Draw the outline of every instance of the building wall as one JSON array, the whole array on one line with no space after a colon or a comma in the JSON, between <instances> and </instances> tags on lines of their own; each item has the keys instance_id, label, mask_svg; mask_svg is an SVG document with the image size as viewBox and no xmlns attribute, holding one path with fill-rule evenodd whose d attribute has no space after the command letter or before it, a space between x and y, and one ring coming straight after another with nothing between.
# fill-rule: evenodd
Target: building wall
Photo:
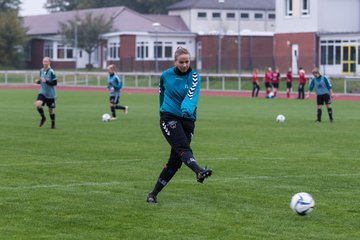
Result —
<instances>
[{"instance_id":1,"label":"building wall","mask_svg":"<svg viewBox=\"0 0 360 240\"><path fill-rule=\"evenodd\" d=\"M298 67L303 67L306 72L310 72L314 66L318 66L319 62L318 52L319 52L318 38L315 33L296 33L274 34L274 51L275 65L279 67L281 72L285 72L288 68L292 66L292 60L291 47L293 44L299 46L298 55Z\"/></svg>"},{"instance_id":2,"label":"building wall","mask_svg":"<svg viewBox=\"0 0 360 240\"><path fill-rule=\"evenodd\" d=\"M27 68L32 69L40 69L42 66L42 60L44 56L43 55L44 49L43 51L44 45L44 41L42 40L33 39L32 41L31 39L30 49L31 47L31 61L27 62Z\"/></svg>"},{"instance_id":3,"label":"building wall","mask_svg":"<svg viewBox=\"0 0 360 240\"><path fill-rule=\"evenodd\" d=\"M268 31L270 32L275 30L275 19L268 19L268 13L275 13L275 11L261 11L230 9L220 9L220 5L218 9L196 9L177 11L170 11L168 15L180 15L185 23L191 31L196 33L208 35L209 34L216 34L220 32L227 34L231 34L239 32L239 30L264 31ZM240 13L249 13L249 19L240 19ZM254 18L255 13L262 13L264 18L258 20ZM227 13L235 13L235 19L229 19L226 17ZM212 15L215 12L221 12L221 18L213 18ZM198 12L206 13L206 18L198 18Z\"/></svg>"},{"instance_id":4,"label":"building wall","mask_svg":"<svg viewBox=\"0 0 360 240\"><path fill-rule=\"evenodd\" d=\"M255 67L261 69L265 69L269 66L273 65L273 36L241 36L240 41L240 48L241 52L239 60L238 53L238 36L224 36L221 41L221 56L220 60L221 68L220 66L221 71L233 71L237 72L240 59L240 64L241 72L251 71ZM219 40L218 36L199 36L196 40L201 42L202 48L202 71L216 72L219 67L218 57L219 55Z\"/></svg>"}]
</instances>

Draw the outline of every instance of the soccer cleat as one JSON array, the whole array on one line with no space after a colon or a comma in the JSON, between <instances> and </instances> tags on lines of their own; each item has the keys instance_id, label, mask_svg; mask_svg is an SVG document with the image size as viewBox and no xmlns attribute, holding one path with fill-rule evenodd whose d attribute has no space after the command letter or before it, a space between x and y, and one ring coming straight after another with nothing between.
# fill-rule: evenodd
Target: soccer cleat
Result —
<instances>
[{"instance_id":1,"label":"soccer cleat","mask_svg":"<svg viewBox=\"0 0 360 240\"><path fill-rule=\"evenodd\" d=\"M46 120L45 116L44 119L43 117L40 121L39 127L41 127L45 124Z\"/></svg>"},{"instance_id":2,"label":"soccer cleat","mask_svg":"<svg viewBox=\"0 0 360 240\"><path fill-rule=\"evenodd\" d=\"M118 119L115 117L111 117L110 119L111 121L116 120Z\"/></svg>"},{"instance_id":3,"label":"soccer cleat","mask_svg":"<svg viewBox=\"0 0 360 240\"><path fill-rule=\"evenodd\" d=\"M125 106L124 114L127 115L128 113L128 106Z\"/></svg>"},{"instance_id":4,"label":"soccer cleat","mask_svg":"<svg viewBox=\"0 0 360 240\"><path fill-rule=\"evenodd\" d=\"M51 129L55 129L55 122L52 122L51 125Z\"/></svg>"},{"instance_id":5,"label":"soccer cleat","mask_svg":"<svg viewBox=\"0 0 360 240\"><path fill-rule=\"evenodd\" d=\"M157 203L157 198L154 194L150 193L147 195L146 202L149 203L157 204L158 202Z\"/></svg>"},{"instance_id":6,"label":"soccer cleat","mask_svg":"<svg viewBox=\"0 0 360 240\"><path fill-rule=\"evenodd\" d=\"M315 120L315 123L321 123L321 120Z\"/></svg>"},{"instance_id":7,"label":"soccer cleat","mask_svg":"<svg viewBox=\"0 0 360 240\"><path fill-rule=\"evenodd\" d=\"M205 169L207 168L203 169L197 174L196 179L197 177L197 182L202 183L204 182L202 181L206 180L204 179L211 176L212 174L212 170L210 169Z\"/></svg>"}]
</instances>

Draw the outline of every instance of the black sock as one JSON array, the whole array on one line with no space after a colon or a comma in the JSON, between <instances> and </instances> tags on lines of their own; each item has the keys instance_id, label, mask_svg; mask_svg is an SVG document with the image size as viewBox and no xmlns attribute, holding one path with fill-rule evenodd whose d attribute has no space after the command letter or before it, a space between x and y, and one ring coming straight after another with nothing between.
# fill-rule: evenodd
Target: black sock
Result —
<instances>
[{"instance_id":1,"label":"black sock","mask_svg":"<svg viewBox=\"0 0 360 240\"><path fill-rule=\"evenodd\" d=\"M333 120L332 112L332 108L331 107L327 109L328 111L329 119L332 120Z\"/></svg>"},{"instance_id":2,"label":"black sock","mask_svg":"<svg viewBox=\"0 0 360 240\"><path fill-rule=\"evenodd\" d=\"M52 128L56 127L55 126L55 113L51 113L50 115Z\"/></svg>"},{"instance_id":3,"label":"black sock","mask_svg":"<svg viewBox=\"0 0 360 240\"><path fill-rule=\"evenodd\" d=\"M317 109L317 120L320 121L321 121L322 109Z\"/></svg>"},{"instance_id":4,"label":"black sock","mask_svg":"<svg viewBox=\"0 0 360 240\"><path fill-rule=\"evenodd\" d=\"M44 112L43 108L37 108L37 110L43 119L45 118Z\"/></svg>"},{"instance_id":5,"label":"black sock","mask_svg":"<svg viewBox=\"0 0 360 240\"><path fill-rule=\"evenodd\" d=\"M116 118L115 106L114 108L113 106L111 107L112 117Z\"/></svg>"},{"instance_id":6,"label":"black sock","mask_svg":"<svg viewBox=\"0 0 360 240\"><path fill-rule=\"evenodd\" d=\"M167 165L166 165L160 174L157 182L156 183L154 188L152 192L151 193L156 196L167 184L172 178L175 174L177 170L170 169Z\"/></svg>"},{"instance_id":7,"label":"black sock","mask_svg":"<svg viewBox=\"0 0 360 240\"><path fill-rule=\"evenodd\" d=\"M122 105L118 105L117 104L116 109L120 109L125 110L125 107L121 106Z\"/></svg>"},{"instance_id":8,"label":"black sock","mask_svg":"<svg viewBox=\"0 0 360 240\"><path fill-rule=\"evenodd\" d=\"M197 163L193 155L190 151L186 152L182 152L181 154L181 158L182 162L196 173L196 174L200 172L202 169Z\"/></svg>"}]
</instances>

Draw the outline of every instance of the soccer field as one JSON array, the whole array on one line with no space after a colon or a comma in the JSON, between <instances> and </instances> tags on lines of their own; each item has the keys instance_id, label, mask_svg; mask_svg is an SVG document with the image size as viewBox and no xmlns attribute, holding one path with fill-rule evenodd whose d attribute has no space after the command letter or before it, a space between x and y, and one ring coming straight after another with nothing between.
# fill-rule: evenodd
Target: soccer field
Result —
<instances>
[{"instance_id":1,"label":"soccer field","mask_svg":"<svg viewBox=\"0 0 360 240\"><path fill-rule=\"evenodd\" d=\"M125 116L118 110L118 120L106 123L101 121L101 114L108 112L108 94L103 92L89 92L59 91L56 110L57 129L52 130L48 121L43 128L38 128L39 116L33 105L37 92L33 90L0 90L0 144L0 239L167 239L335 239L360 239L360 152L359 148L360 132L360 103L352 101L337 101L333 103L334 123L329 123L327 113L323 108L323 122L319 124L313 123L316 117L315 100L260 99L204 96L200 97L195 133L192 144L194 154L200 164L214 170L213 175L202 184L198 184L193 173L184 165L158 197L159 205L150 205L145 202L146 195L152 189L163 166L167 160L170 148L159 130L158 95L134 94L124 94L121 98L121 104L129 106L129 115ZM289 207L291 195L303 191L312 194L316 202L314 211L306 216L296 216ZM286 123L277 123L275 119L277 114L285 114Z\"/></svg>"}]
</instances>

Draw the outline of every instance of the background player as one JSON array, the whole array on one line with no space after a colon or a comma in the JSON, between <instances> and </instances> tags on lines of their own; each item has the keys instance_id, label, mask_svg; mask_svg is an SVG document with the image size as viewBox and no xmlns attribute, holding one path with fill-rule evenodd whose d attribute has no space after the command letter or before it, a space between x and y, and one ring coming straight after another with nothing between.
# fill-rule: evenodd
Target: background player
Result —
<instances>
[{"instance_id":1,"label":"background player","mask_svg":"<svg viewBox=\"0 0 360 240\"><path fill-rule=\"evenodd\" d=\"M271 82L273 87L273 93L274 93L273 97L276 97L277 96L277 92L279 87L280 79L280 74L279 69L277 66L274 72L272 72Z\"/></svg>"},{"instance_id":2,"label":"background player","mask_svg":"<svg viewBox=\"0 0 360 240\"><path fill-rule=\"evenodd\" d=\"M187 49L180 47L175 51L175 67L170 68L163 72L160 79L160 127L164 136L170 145L171 149L170 155L167 163L160 174L152 192L149 193L146 200L149 203L157 203L157 195L163 189L176 173L183 163L192 170L195 174L197 182L201 183L212 174L212 170L201 168L197 162L190 147L191 139L194 133L197 107L200 91L201 78L197 72L191 69L190 64L190 55Z\"/></svg>"},{"instance_id":3,"label":"background player","mask_svg":"<svg viewBox=\"0 0 360 240\"><path fill-rule=\"evenodd\" d=\"M287 98L290 98L290 94L292 87L292 68L289 68L287 73L286 76L286 94Z\"/></svg>"},{"instance_id":4,"label":"background player","mask_svg":"<svg viewBox=\"0 0 360 240\"><path fill-rule=\"evenodd\" d=\"M258 97L258 94L260 89L260 85L258 79L258 69L256 68L254 68L252 76L253 89L252 90L252 97Z\"/></svg>"},{"instance_id":5,"label":"background player","mask_svg":"<svg viewBox=\"0 0 360 240\"><path fill-rule=\"evenodd\" d=\"M40 85L39 93L36 101L35 102L35 106L41 117L39 127L41 127L46 123L46 118L44 112L43 107L46 103L49 113L51 120L51 128L54 129L55 127L55 114L54 110L56 106L56 91L57 79L56 75L54 71L50 65L50 57L44 57L42 63L44 68L41 68L39 73L40 79L36 79L35 82Z\"/></svg>"},{"instance_id":6,"label":"background player","mask_svg":"<svg viewBox=\"0 0 360 240\"><path fill-rule=\"evenodd\" d=\"M299 70L299 77L298 94L298 99L304 99L305 93L305 88L306 80L305 71L304 69L300 67Z\"/></svg>"},{"instance_id":7,"label":"background player","mask_svg":"<svg viewBox=\"0 0 360 240\"><path fill-rule=\"evenodd\" d=\"M118 105L120 97L120 93L122 86L122 81L119 77L115 72L115 66L112 64L108 66L108 84L107 88L109 89L110 93L110 99L109 97L110 104L110 108L112 115L111 121L112 120L116 120L116 109L123 109L126 116L128 113L128 106L124 106Z\"/></svg>"},{"instance_id":8,"label":"background player","mask_svg":"<svg viewBox=\"0 0 360 240\"><path fill-rule=\"evenodd\" d=\"M321 122L322 111L322 107L325 102L327 109L330 121L331 122L333 122L333 114L331 106L331 100L334 96L332 89L332 86L330 82L326 77L321 75L318 68L314 68L312 72L313 76L314 76L311 80L309 86L309 90L307 94L306 98L309 98L311 90L312 91L314 87L317 97L317 118L316 122Z\"/></svg>"},{"instance_id":9,"label":"background player","mask_svg":"<svg viewBox=\"0 0 360 240\"><path fill-rule=\"evenodd\" d=\"M272 69L270 66L265 74L264 80L264 84L266 89L266 98L268 98L271 91L271 86L272 88L271 84L272 74Z\"/></svg>"}]
</instances>

